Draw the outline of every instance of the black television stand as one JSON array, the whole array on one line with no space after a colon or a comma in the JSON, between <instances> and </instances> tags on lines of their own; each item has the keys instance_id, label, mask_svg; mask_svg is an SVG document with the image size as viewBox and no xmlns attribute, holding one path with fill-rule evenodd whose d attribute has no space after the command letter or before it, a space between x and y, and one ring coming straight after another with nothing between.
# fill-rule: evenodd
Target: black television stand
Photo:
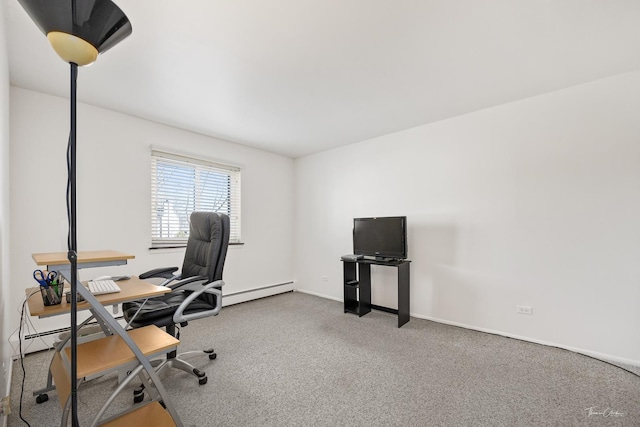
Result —
<instances>
[{"instance_id":1,"label":"black television stand","mask_svg":"<svg viewBox=\"0 0 640 427\"><path fill-rule=\"evenodd\" d=\"M398 315L398 327L400 327L410 320L409 312L410 308L410 260L392 260L378 258L374 259L363 258L353 261L343 260L344 290L344 312L354 313L361 317L369 312L373 309L393 313ZM398 271L398 309L390 308L371 304L371 265L376 265L396 267Z\"/></svg>"}]
</instances>

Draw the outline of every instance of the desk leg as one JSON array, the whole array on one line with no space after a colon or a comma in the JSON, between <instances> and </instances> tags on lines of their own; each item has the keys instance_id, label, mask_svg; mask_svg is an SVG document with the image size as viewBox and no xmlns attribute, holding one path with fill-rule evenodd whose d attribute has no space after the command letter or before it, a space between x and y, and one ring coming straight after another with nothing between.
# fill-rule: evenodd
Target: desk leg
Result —
<instances>
[{"instance_id":1,"label":"desk leg","mask_svg":"<svg viewBox=\"0 0 640 427\"><path fill-rule=\"evenodd\" d=\"M409 321L410 317L409 313L410 311L410 262L406 262L399 265L398 266L398 327L400 327Z\"/></svg>"},{"instance_id":2,"label":"desk leg","mask_svg":"<svg viewBox=\"0 0 640 427\"><path fill-rule=\"evenodd\" d=\"M106 324L113 333L118 335L129 348L141 365L158 393L162 399L163 405L173 419L174 422L177 427L184 427L184 426L177 413L175 408L169 399L169 395L158 377L156 372L150 361L142 352L138 346L117 321L98 301L95 296L91 294L89 289L79 285L78 290L79 294L92 306L92 310L96 317L100 317Z\"/></svg>"},{"instance_id":3,"label":"desk leg","mask_svg":"<svg viewBox=\"0 0 640 427\"><path fill-rule=\"evenodd\" d=\"M370 312L371 312L371 271L370 264L359 263L359 316L362 316Z\"/></svg>"}]
</instances>

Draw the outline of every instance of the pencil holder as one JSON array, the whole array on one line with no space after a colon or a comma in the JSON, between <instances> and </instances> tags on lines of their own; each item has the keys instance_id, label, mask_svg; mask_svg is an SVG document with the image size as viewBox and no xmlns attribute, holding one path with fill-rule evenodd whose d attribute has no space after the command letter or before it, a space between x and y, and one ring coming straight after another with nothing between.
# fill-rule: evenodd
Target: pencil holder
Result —
<instances>
[{"instance_id":1,"label":"pencil holder","mask_svg":"<svg viewBox=\"0 0 640 427\"><path fill-rule=\"evenodd\" d=\"M63 294L64 282L54 285L49 285L48 287L40 286L40 292L45 306L57 305L61 303Z\"/></svg>"}]
</instances>

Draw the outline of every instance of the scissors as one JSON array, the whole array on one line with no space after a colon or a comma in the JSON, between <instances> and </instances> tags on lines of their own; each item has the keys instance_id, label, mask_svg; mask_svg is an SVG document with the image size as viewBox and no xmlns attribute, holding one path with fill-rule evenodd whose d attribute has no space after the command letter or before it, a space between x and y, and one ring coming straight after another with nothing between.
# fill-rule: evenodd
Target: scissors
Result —
<instances>
[{"instance_id":1,"label":"scissors","mask_svg":"<svg viewBox=\"0 0 640 427\"><path fill-rule=\"evenodd\" d=\"M57 284L57 280L58 273L54 271L55 272L50 272L46 274L41 270L37 269L38 270L34 270L33 275L34 279L43 287L48 287L53 284Z\"/></svg>"}]
</instances>

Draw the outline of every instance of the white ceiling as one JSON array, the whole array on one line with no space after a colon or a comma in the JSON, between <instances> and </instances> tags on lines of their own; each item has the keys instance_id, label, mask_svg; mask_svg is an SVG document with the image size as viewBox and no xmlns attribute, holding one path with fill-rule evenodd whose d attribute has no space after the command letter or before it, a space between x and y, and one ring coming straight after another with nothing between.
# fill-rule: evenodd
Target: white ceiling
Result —
<instances>
[{"instance_id":1,"label":"white ceiling","mask_svg":"<svg viewBox=\"0 0 640 427\"><path fill-rule=\"evenodd\" d=\"M328 149L640 68L640 0L164 0L115 0L132 22L133 34L79 73L78 92L79 101L296 158ZM4 0L12 85L67 98L69 89L69 72L16 0Z\"/></svg>"}]
</instances>

